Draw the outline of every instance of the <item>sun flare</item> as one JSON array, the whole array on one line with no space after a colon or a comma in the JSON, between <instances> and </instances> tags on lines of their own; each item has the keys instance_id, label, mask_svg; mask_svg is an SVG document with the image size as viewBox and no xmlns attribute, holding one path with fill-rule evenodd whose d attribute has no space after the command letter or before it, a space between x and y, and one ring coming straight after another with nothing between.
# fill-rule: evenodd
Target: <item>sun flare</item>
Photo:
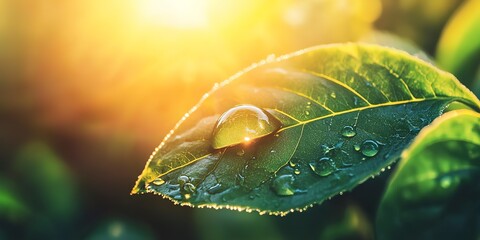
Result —
<instances>
[{"instance_id":1,"label":"sun flare","mask_svg":"<svg viewBox=\"0 0 480 240\"><path fill-rule=\"evenodd\" d=\"M140 18L146 22L161 25L167 27L178 28L182 29L203 28L208 25L207 0L141 0L138 4Z\"/></svg>"}]
</instances>

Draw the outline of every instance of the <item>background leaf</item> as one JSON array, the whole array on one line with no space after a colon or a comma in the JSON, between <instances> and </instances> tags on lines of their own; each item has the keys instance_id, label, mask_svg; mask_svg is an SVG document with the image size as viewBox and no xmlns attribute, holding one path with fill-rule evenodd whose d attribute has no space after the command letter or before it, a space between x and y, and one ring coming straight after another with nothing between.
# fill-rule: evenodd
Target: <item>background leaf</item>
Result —
<instances>
[{"instance_id":1,"label":"background leaf","mask_svg":"<svg viewBox=\"0 0 480 240\"><path fill-rule=\"evenodd\" d=\"M352 188L393 163L403 149L423 127L439 116L446 105L455 99L473 107L478 107L478 99L451 75L441 71L429 64L398 50L370 45L358 44L330 45L306 50L265 62L222 83L209 93L184 117L153 154L132 193L154 192L187 205L253 210L284 214L295 209L301 209ZM239 145L213 151L211 146L213 126L220 114L239 104L250 104L265 109L280 120L283 127L276 133L260 139L248 145Z\"/></svg>"},{"instance_id":2,"label":"background leaf","mask_svg":"<svg viewBox=\"0 0 480 240\"><path fill-rule=\"evenodd\" d=\"M440 67L452 73L466 85L471 87L473 84L477 70L480 66L480 38L478 38L478 32L480 28L480 1L474 0L464 1L462 6L457 10L444 29L437 48L437 60Z\"/></svg>"},{"instance_id":3,"label":"background leaf","mask_svg":"<svg viewBox=\"0 0 480 240\"><path fill-rule=\"evenodd\" d=\"M379 239L478 239L480 232L479 224L480 216L480 186L478 182L480 175L480 114L466 110L460 110L447 113L422 131L402 157L403 158L391 179L378 211L376 229Z\"/></svg>"}]
</instances>

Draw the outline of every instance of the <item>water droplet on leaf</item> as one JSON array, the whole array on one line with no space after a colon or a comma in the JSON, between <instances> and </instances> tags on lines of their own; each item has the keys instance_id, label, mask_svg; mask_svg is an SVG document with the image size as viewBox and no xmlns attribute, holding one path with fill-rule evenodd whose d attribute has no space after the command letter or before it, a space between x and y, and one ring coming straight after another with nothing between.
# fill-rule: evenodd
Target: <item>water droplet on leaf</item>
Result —
<instances>
[{"instance_id":1,"label":"water droplet on leaf","mask_svg":"<svg viewBox=\"0 0 480 240\"><path fill-rule=\"evenodd\" d=\"M183 176L179 176L177 180L179 185L180 185L182 188L184 184L190 181L190 178L187 176L181 175Z\"/></svg>"},{"instance_id":2,"label":"water droplet on leaf","mask_svg":"<svg viewBox=\"0 0 480 240\"><path fill-rule=\"evenodd\" d=\"M291 160L288 162L290 167L292 167L292 168L296 166L296 163Z\"/></svg>"},{"instance_id":3,"label":"water droplet on leaf","mask_svg":"<svg viewBox=\"0 0 480 240\"><path fill-rule=\"evenodd\" d=\"M239 156L243 156L245 153L244 149L241 149L237 151L237 155Z\"/></svg>"},{"instance_id":4,"label":"water droplet on leaf","mask_svg":"<svg viewBox=\"0 0 480 240\"><path fill-rule=\"evenodd\" d=\"M354 144L354 150L356 151L360 151L361 147L359 144Z\"/></svg>"},{"instance_id":5,"label":"water droplet on leaf","mask_svg":"<svg viewBox=\"0 0 480 240\"><path fill-rule=\"evenodd\" d=\"M354 127L350 126L345 126L342 130L341 132L342 136L350 138L355 136L356 135L356 131L355 131Z\"/></svg>"},{"instance_id":6,"label":"water droplet on leaf","mask_svg":"<svg viewBox=\"0 0 480 240\"><path fill-rule=\"evenodd\" d=\"M222 192L224 190L223 186L219 183L217 183L211 187L207 189L207 192L210 194L214 194Z\"/></svg>"},{"instance_id":7,"label":"water droplet on leaf","mask_svg":"<svg viewBox=\"0 0 480 240\"><path fill-rule=\"evenodd\" d=\"M260 138L270 134L280 129L281 125L280 121L276 119L273 115L262 109L252 105L239 105L228 110L220 116L215 125L213 133L212 148L218 149L243 143L247 143L252 140Z\"/></svg>"},{"instance_id":8,"label":"water droplet on leaf","mask_svg":"<svg viewBox=\"0 0 480 240\"><path fill-rule=\"evenodd\" d=\"M188 182L189 183L185 183L183 187L183 190L186 192L192 194L190 193L194 193L196 192L196 188L192 183Z\"/></svg>"},{"instance_id":9,"label":"water droplet on leaf","mask_svg":"<svg viewBox=\"0 0 480 240\"><path fill-rule=\"evenodd\" d=\"M279 176L273 180L272 184L272 188L275 192L277 195L284 196L290 196L295 194L295 190L292 185L294 181L294 176L289 174L285 175Z\"/></svg>"},{"instance_id":10,"label":"water droplet on leaf","mask_svg":"<svg viewBox=\"0 0 480 240\"><path fill-rule=\"evenodd\" d=\"M297 176L298 175L301 173L300 168L299 170L298 168L294 170L294 172Z\"/></svg>"},{"instance_id":11,"label":"water droplet on leaf","mask_svg":"<svg viewBox=\"0 0 480 240\"><path fill-rule=\"evenodd\" d=\"M336 168L331 158L325 157L324 157L309 164L309 165L313 172L320 176L327 176L336 171Z\"/></svg>"},{"instance_id":12,"label":"water droplet on leaf","mask_svg":"<svg viewBox=\"0 0 480 240\"><path fill-rule=\"evenodd\" d=\"M152 180L152 184L153 184L157 186L159 186L165 183L166 182L162 179L160 178L155 179L153 182Z\"/></svg>"},{"instance_id":13,"label":"water droplet on leaf","mask_svg":"<svg viewBox=\"0 0 480 240\"><path fill-rule=\"evenodd\" d=\"M361 151L364 156L371 157L375 156L379 151L379 147L378 143L372 140L366 140L362 143L361 150Z\"/></svg>"}]
</instances>

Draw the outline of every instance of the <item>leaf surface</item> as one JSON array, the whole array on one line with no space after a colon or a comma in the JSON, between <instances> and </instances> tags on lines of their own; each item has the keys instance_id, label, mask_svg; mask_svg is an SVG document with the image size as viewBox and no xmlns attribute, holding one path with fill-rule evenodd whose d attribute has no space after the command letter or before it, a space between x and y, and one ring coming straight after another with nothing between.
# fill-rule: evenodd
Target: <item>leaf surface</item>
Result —
<instances>
[{"instance_id":1,"label":"leaf surface","mask_svg":"<svg viewBox=\"0 0 480 240\"><path fill-rule=\"evenodd\" d=\"M422 131L409 148L402 156L402 160L391 179L380 205L377 216L377 238L382 239L477 239L480 235L479 225L480 217L480 186L478 182L480 175L480 114L466 110L460 110L447 113Z\"/></svg>"},{"instance_id":2,"label":"leaf surface","mask_svg":"<svg viewBox=\"0 0 480 240\"><path fill-rule=\"evenodd\" d=\"M393 163L404 149L421 129L442 113L446 105L453 101L460 101L475 108L479 106L478 99L451 75L401 51L367 44L340 44L322 46L304 50L272 60L259 63L221 83L210 92L177 124L151 156L132 193L152 192L186 205L265 212L276 214L283 214L296 209L303 209L315 203L319 203L343 191L347 191ZM211 145L213 128L219 115L239 104L250 104L267 111L281 122L282 127L276 132L245 144L214 150Z\"/></svg>"}]
</instances>

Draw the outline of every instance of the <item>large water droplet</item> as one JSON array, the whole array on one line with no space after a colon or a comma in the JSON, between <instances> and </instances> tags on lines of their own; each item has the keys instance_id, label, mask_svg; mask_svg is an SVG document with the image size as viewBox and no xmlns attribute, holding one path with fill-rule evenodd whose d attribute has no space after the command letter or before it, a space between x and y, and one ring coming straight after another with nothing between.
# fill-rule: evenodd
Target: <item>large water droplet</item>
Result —
<instances>
[{"instance_id":1,"label":"large water droplet","mask_svg":"<svg viewBox=\"0 0 480 240\"><path fill-rule=\"evenodd\" d=\"M298 175L301 173L300 169L296 168L295 170L294 168L294 172L297 176Z\"/></svg>"},{"instance_id":2,"label":"large water droplet","mask_svg":"<svg viewBox=\"0 0 480 240\"><path fill-rule=\"evenodd\" d=\"M335 164L334 164L332 159L328 157L324 157L309 164L309 165L313 172L320 176L327 176L336 171L336 169Z\"/></svg>"},{"instance_id":3,"label":"large water droplet","mask_svg":"<svg viewBox=\"0 0 480 240\"><path fill-rule=\"evenodd\" d=\"M279 176L273 180L272 184L272 188L275 192L277 195L284 196L290 196L295 194L295 190L292 185L294 181L295 180L293 175L287 174L289 175L285 175Z\"/></svg>"},{"instance_id":4,"label":"large water droplet","mask_svg":"<svg viewBox=\"0 0 480 240\"><path fill-rule=\"evenodd\" d=\"M375 156L379 151L379 147L378 143L372 140L365 140L362 144L361 148L361 152L364 156L371 157Z\"/></svg>"},{"instance_id":5,"label":"large water droplet","mask_svg":"<svg viewBox=\"0 0 480 240\"><path fill-rule=\"evenodd\" d=\"M217 149L242 143L247 143L253 140L270 134L280 129L281 125L280 121L276 119L273 115L262 109L252 105L239 105L228 110L220 116L215 125L213 133L212 148Z\"/></svg>"},{"instance_id":6,"label":"large water droplet","mask_svg":"<svg viewBox=\"0 0 480 240\"><path fill-rule=\"evenodd\" d=\"M350 138L355 136L356 134L355 128L351 126L345 126L342 130L341 132L342 136Z\"/></svg>"}]
</instances>

